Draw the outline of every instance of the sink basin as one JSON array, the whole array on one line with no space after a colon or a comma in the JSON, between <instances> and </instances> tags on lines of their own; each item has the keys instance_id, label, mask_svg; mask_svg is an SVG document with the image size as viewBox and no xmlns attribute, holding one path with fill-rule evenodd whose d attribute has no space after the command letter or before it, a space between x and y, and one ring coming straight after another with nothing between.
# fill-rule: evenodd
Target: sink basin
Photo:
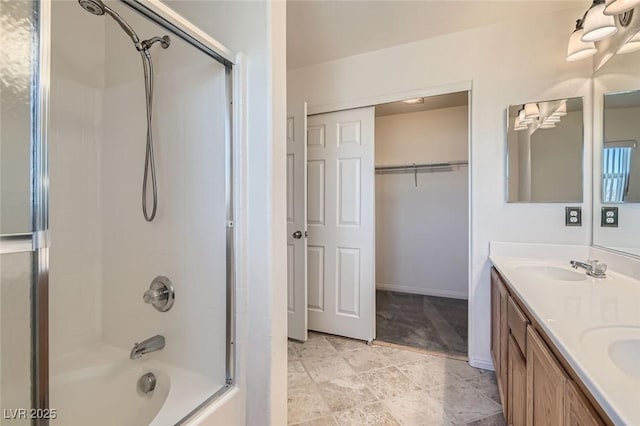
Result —
<instances>
[{"instance_id":1,"label":"sink basin","mask_svg":"<svg viewBox=\"0 0 640 426\"><path fill-rule=\"evenodd\" d=\"M612 343L609 347L609 355L618 368L619 368L625 373L632 376L640 378L640 339L629 339L627 340L622 340Z\"/></svg>"},{"instance_id":2,"label":"sink basin","mask_svg":"<svg viewBox=\"0 0 640 426\"><path fill-rule=\"evenodd\" d=\"M587 278L586 274L558 267L546 265L523 265L515 268L516 270L537 275L544 278L563 281L585 281Z\"/></svg>"},{"instance_id":3,"label":"sink basin","mask_svg":"<svg viewBox=\"0 0 640 426\"><path fill-rule=\"evenodd\" d=\"M581 335L581 343L593 353L600 353L611 360L621 372L636 379L640 379L640 326L632 325L618 325L614 326L608 326L598 327L588 330Z\"/></svg>"}]
</instances>

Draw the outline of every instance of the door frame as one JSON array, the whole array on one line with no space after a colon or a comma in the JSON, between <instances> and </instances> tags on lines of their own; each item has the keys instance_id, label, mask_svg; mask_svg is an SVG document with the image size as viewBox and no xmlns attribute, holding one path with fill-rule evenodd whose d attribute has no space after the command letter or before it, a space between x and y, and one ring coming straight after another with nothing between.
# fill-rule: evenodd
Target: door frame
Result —
<instances>
[{"instance_id":1,"label":"door frame","mask_svg":"<svg viewBox=\"0 0 640 426\"><path fill-rule=\"evenodd\" d=\"M467 80L424 88L420 88L404 91L342 101L337 103L314 105L308 103L307 116L378 105L387 103L396 102L419 97L429 97L467 91L468 95L468 133L467 137L468 163L468 227L469 231L468 238L468 280L467 284L468 292L467 307L468 313L468 338L467 359L472 360L471 351L475 347L476 333L476 328L473 323L471 314L474 300L474 293L472 287L473 280L472 259L473 235L473 185L472 178L474 165L472 148L473 84L473 80ZM373 313L374 332L375 336L375 305ZM374 292L374 305L375 303L375 290ZM374 263L375 261L375 250L374 252Z\"/></svg>"}]
</instances>

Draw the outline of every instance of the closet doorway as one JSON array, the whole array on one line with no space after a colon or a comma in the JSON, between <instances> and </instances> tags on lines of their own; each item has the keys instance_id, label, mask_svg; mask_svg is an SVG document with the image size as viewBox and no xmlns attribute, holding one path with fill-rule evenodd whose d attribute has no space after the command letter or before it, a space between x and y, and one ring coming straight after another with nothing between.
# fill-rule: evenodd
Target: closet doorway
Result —
<instances>
[{"instance_id":1,"label":"closet doorway","mask_svg":"<svg viewBox=\"0 0 640 426\"><path fill-rule=\"evenodd\" d=\"M469 182L468 164L469 152L469 91L377 105L375 109L375 241L376 311L376 343L395 345L466 360L468 349Z\"/></svg>"}]
</instances>

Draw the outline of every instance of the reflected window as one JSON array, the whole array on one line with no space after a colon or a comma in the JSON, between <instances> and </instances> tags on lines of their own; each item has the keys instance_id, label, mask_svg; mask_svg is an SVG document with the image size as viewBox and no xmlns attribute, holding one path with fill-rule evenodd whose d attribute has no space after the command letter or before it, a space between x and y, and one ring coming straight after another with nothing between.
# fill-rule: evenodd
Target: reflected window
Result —
<instances>
[{"instance_id":1,"label":"reflected window","mask_svg":"<svg viewBox=\"0 0 640 426\"><path fill-rule=\"evenodd\" d=\"M603 195L605 203L616 203L623 202L628 191L629 185L629 180L631 165L631 158L633 147L605 147L603 154Z\"/></svg>"}]
</instances>

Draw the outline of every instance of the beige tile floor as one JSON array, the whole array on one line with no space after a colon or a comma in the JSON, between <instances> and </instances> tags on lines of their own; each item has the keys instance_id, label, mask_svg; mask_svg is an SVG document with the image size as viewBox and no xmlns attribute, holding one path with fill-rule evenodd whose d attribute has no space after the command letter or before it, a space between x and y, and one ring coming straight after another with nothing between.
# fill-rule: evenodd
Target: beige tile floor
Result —
<instances>
[{"instance_id":1,"label":"beige tile floor","mask_svg":"<svg viewBox=\"0 0 640 426\"><path fill-rule=\"evenodd\" d=\"M311 425L315 426L334 425L423 425L427 426L448 425L504 426L494 372L472 368L466 362L381 346L369 346L362 342L339 337L310 332L309 340L303 343L289 341L288 386L288 424L293 425Z\"/></svg>"}]
</instances>

